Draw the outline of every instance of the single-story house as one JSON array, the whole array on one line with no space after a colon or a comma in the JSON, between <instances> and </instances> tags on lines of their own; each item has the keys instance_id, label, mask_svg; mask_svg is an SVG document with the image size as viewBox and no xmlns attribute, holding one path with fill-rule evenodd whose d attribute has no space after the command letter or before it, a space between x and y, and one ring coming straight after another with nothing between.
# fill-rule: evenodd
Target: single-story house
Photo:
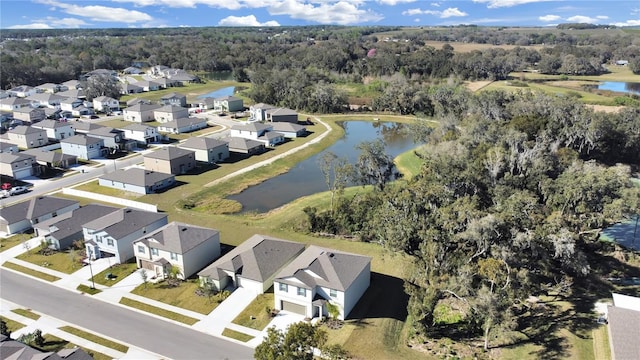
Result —
<instances>
[{"instance_id":1,"label":"single-story house","mask_svg":"<svg viewBox=\"0 0 640 360\"><path fill-rule=\"evenodd\" d=\"M279 144L283 143L285 140L284 135L278 132L274 132L270 131L265 133L256 140L263 142L264 144L265 142L265 146L270 147L274 147Z\"/></svg>"},{"instance_id":2,"label":"single-story house","mask_svg":"<svg viewBox=\"0 0 640 360\"><path fill-rule=\"evenodd\" d=\"M184 279L188 278L215 260L220 256L220 238L218 230L176 222L172 222L133 242L133 247L138 268L142 268L154 271L159 278L165 277L170 272L172 267L176 266L180 269L179 278Z\"/></svg>"},{"instance_id":3,"label":"single-story house","mask_svg":"<svg viewBox=\"0 0 640 360\"><path fill-rule=\"evenodd\" d=\"M37 93L37 89L33 87L26 85L21 85L15 87L8 90L7 91L10 95L14 97L25 98L32 95Z\"/></svg>"},{"instance_id":4,"label":"single-story house","mask_svg":"<svg viewBox=\"0 0 640 360\"><path fill-rule=\"evenodd\" d=\"M270 105L262 103L258 103L250 106L249 111L250 112L249 121L265 121L267 120L266 111L271 109L275 109L275 106Z\"/></svg>"},{"instance_id":5,"label":"single-story house","mask_svg":"<svg viewBox=\"0 0 640 360\"><path fill-rule=\"evenodd\" d=\"M0 333L0 350L3 359L10 360L90 360L94 358L84 350L78 347L61 349L56 352L43 352L22 342L14 340L7 336Z\"/></svg>"},{"instance_id":6,"label":"single-story house","mask_svg":"<svg viewBox=\"0 0 640 360\"><path fill-rule=\"evenodd\" d=\"M94 114L94 111L90 108L89 108L84 105L80 105L82 106L74 107L71 111L72 115L75 117L79 117L85 115L89 115Z\"/></svg>"},{"instance_id":7,"label":"single-story house","mask_svg":"<svg viewBox=\"0 0 640 360\"><path fill-rule=\"evenodd\" d=\"M286 138L295 138L307 135L307 130L305 126L293 123L283 122L277 122L272 124L272 131L280 133Z\"/></svg>"},{"instance_id":8,"label":"single-story house","mask_svg":"<svg viewBox=\"0 0 640 360\"><path fill-rule=\"evenodd\" d=\"M38 196L22 202L5 207L0 210L0 231L4 232L8 234L13 234L25 231L42 222L78 208L80 204L76 201L52 196Z\"/></svg>"},{"instance_id":9,"label":"single-story house","mask_svg":"<svg viewBox=\"0 0 640 360\"><path fill-rule=\"evenodd\" d=\"M176 134L185 133L199 130L207 127L207 123L206 119L202 118L194 117L185 117L183 118L179 118L175 120L160 124L159 123L158 130L160 132L171 133Z\"/></svg>"},{"instance_id":10,"label":"single-story house","mask_svg":"<svg viewBox=\"0 0 640 360\"><path fill-rule=\"evenodd\" d=\"M60 92L59 91L58 95L73 99L85 99L86 97L84 91L85 90L72 88L70 86L69 90Z\"/></svg>"},{"instance_id":11,"label":"single-story house","mask_svg":"<svg viewBox=\"0 0 640 360\"><path fill-rule=\"evenodd\" d=\"M135 75L139 74L143 72L140 68L132 66L128 67L121 71L125 74L130 74Z\"/></svg>"},{"instance_id":12,"label":"single-story house","mask_svg":"<svg viewBox=\"0 0 640 360\"><path fill-rule=\"evenodd\" d=\"M17 145L21 148L27 149L42 146L48 144L48 139L46 131L41 129L35 128L30 126L20 125L11 130L7 132L8 141Z\"/></svg>"},{"instance_id":13,"label":"single-story house","mask_svg":"<svg viewBox=\"0 0 640 360\"><path fill-rule=\"evenodd\" d=\"M90 71L82 75L81 74L81 78L85 80L91 77L97 76L108 77L116 78L118 74L117 75L117 71L108 69L97 69Z\"/></svg>"},{"instance_id":14,"label":"single-story house","mask_svg":"<svg viewBox=\"0 0 640 360\"><path fill-rule=\"evenodd\" d=\"M32 106L37 107L60 108L60 102L66 99L66 98L62 96L47 92L42 93L37 93L26 98L27 100L31 101Z\"/></svg>"},{"instance_id":15,"label":"single-story house","mask_svg":"<svg viewBox=\"0 0 640 360\"><path fill-rule=\"evenodd\" d=\"M0 174L2 175L11 177L15 179L22 179L37 174L38 169L35 156L23 153L24 152L10 153L4 153L0 153Z\"/></svg>"},{"instance_id":16,"label":"single-story house","mask_svg":"<svg viewBox=\"0 0 640 360\"><path fill-rule=\"evenodd\" d=\"M126 83L127 84L122 84L120 87L120 93L124 95L130 94L134 94L143 92L143 88L134 84L130 84Z\"/></svg>"},{"instance_id":17,"label":"single-story house","mask_svg":"<svg viewBox=\"0 0 640 360\"><path fill-rule=\"evenodd\" d=\"M14 119L22 120L22 121L27 123L34 124L47 118L44 109L39 108L23 107L13 111L13 115Z\"/></svg>"},{"instance_id":18,"label":"single-story house","mask_svg":"<svg viewBox=\"0 0 640 360\"><path fill-rule=\"evenodd\" d=\"M137 123L129 125L119 129L123 131L123 136L127 139L134 140L140 143L146 144L158 142L160 138L159 134L156 127L144 125Z\"/></svg>"},{"instance_id":19,"label":"single-story house","mask_svg":"<svg viewBox=\"0 0 640 360\"><path fill-rule=\"evenodd\" d=\"M230 137L238 137L250 139L257 140L266 133L272 130L272 126L270 125L259 123L248 123L250 124L239 125L235 125L231 127L230 132Z\"/></svg>"},{"instance_id":20,"label":"single-story house","mask_svg":"<svg viewBox=\"0 0 640 360\"><path fill-rule=\"evenodd\" d=\"M190 74L183 70L179 69L168 69L164 71L165 77L183 86L187 84L200 82L200 80L197 76Z\"/></svg>"},{"instance_id":21,"label":"single-story house","mask_svg":"<svg viewBox=\"0 0 640 360\"><path fill-rule=\"evenodd\" d=\"M154 111L160 107L160 105L154 104L149 104L139 103L123 109L123 114L124 120L128 121L137 122L148 122L154 120Z\"/></svg>"},{"instance_id":22,"label":"single-story house","mask_svg":"<svg viewBox=\"0 0 640 360\"><path fill-rule=\"evenodd\" d=\"M169 174L183 174L196 167L195 152L188 150L172 146L168 146L144 155L144 165L145 169Z\"/></svg>"},{"instance_id":23,"label":"single-story house","mask_svg":"<svg viewBox=\"0 0 640 360\"><path fill-rule=\"evenodd\" d=\"M48 93L53 94L57 92L69 90L65 87L59 84L49 83L45 83L35 87L39 93Z\"/></svg>"},{"instance_id":24,"label":"single-story house","mask_svg":"<svg viewBox=\"0 0 640 360\"><path fill-rule=\"evenodd\" d=\"M62 214L57 217L46 220L33 226L37 236L43 236L46 242L52 247L57 250L65 250L71 247L74 241L80 240L84 241L82 227L84 224L113 212L119 209L114 207L95 204L89 204Z\"/></svg>"},{"instance_id":25,"label":"single-story house","mask_svg":"<svg viewBox=\"0 0 640 360\"><path fill-rule=\"evenodd\" d=\"M31 103L32 102L23 98L12 97L8 97L6 98L0 99L0 110L11 111L13 111L19 109L23 107L30 106Z\"/></svg>"},{"instance_id":26,"label":"single-story house","mask_svg":"<svg viewBox=\"0 0 640 360\"><path fill-rule=\"evenodd\" d=\"M185 118L189 116L188 109L180 106L172 105L165 105L161 107L154 110L154 116L155 120L161 123L164 123L176 120L176 119Z\"/></svg>"},{"instance_id":27,"label":"single-story house","mask_svg":"<svg viewBox=\"0 0 640 360\"><path fill-rule=\"evenodd\" d=\"M91 221L83 225L83 235L85 242L87 256L91 259L113 256L115 259L115 263L123 263L134 257L132 242L151 232L167 224L167 215L158 213L127 208L122 209L118 209L108 214Z\"/></svg>"},{"instance_id":28,"label":"single-story house","mask_svg":"<svg viewBox=\"0 0 640 360\"><path fill-rule=\"evenodd\" d=\"M237 137L228 137L221 140L228 142L229 146L229 151L244 154L248 154L252 155L261 153L265 151L265 146L264 142L259 141L245 138Z\"/></svg>"},{"instance_id":29,"label":"single-story house","mask_svg":"<svg viewBox=\"0 0 640 360\"><path fill-rule=\"evenodd\" d=\"M80 81L76 80L70 80L62 83L63 86L67 87L67 90L71 89L81 89L82 87L82 85ZM66 90L62 90L65 91L67 91Z\"/></svg>"},{"instance_id":30,"label":"single-story house","mask_svg":"<svg viewBox=\"0 0 640 360\"><path fill-rule=\"evenodd\" d=\"M107 113L120 110L119 100L110 97L104 96L100 96L93 99L93 106L94 110Z\"/></svg>"},{"instance_id":31,"label":"single-story house","mask_svg":"<svg viewBox=\"0 0 640 360\"><path fill-rule=\"evenodd\" d=\"M179 86L182 84L179 82L171 79L163 78L155 78L153 81L159 84L160 87L165 89L169 87L172 87Z\"/></svg>"},{"instance_id":32,"label":"single-story house","mask_svg":"<svg viewBox=\"0 0 640 360\"><path fill-rule=\"evenodd\" d=\"M151 91L155 91L160 89L160 85L157 83L153 81L143 80L144 81L139 81L132 84L133 85L140 87L145 92Z\"/></svg>"},{"instance_id":33,"label":"single-story house","mask_svg":"<svg viewBox=\"0 0 640 360\"><path fill-rule=\"evenodd\" d=\"M180 107L186 107L187 105L187 99L185 95L173 92L172 92L161 97L160 102L160 104L165 105L174 105Z\"/></svg>"},{"instance_id":34,"label":"single-story house","mask_svg":"<svg viewBox=\"0 0 640 360\"><path fill-rule=\"evenodd\" d=\"M304 244L258 235L254 235L198 273L201 286L211 286L218 290L222 290L229 286L246 288L260 295L272 286L275 275L296 257L304 251Z\"/></svg>"},{"instance_id":35,"label":"single-story house","mask_svg":"<svg viewBox=\"0 0 640 360\"><path fill-rule=\"evenodd\" d=\"M62 153L75 156L80 159L89 160L94 158L103 157L106 153L107 149L104 149L104 141L101 139L89 136L81 135L74 135L74 136L60 141Z\"/></svg>"},{"instance_id":36,"label":"single-story house","mask_svg":"<svg viewBox=\"0 0 640 360\"><path fill-rule=\"evenodd\" d=\"M274 109L270 109L265 111L266 115L266 120L270 122L283 122L298 123L298 113L292 109L284 108L276 108Z\"/></svg>"},{"instance_id":37,"label":"single-story house","mask_svg":"<svg viewBox=\"0 0 640 360\"><path fill-rule=\"evenodd\" d=\"M41 165L50 168L68 168L73 165L77 164L77 157L73 155L70 155L54 151L48 151L35 148L37 149L29 149L22 152L25 154L35 156L36 162Z\"/></svg>"},{"instance_id":38,"label":"single-story house","mask_svg":"<svg viewBox=\"0 0 640 360\"><path fill-rule=\"evenodd\" d=\"M195 160L208 163L214 163L222 161L229 157L229 145L227 142L216 139L204 137L191 137L179 146L181 147L195 152Z\"/></svg>"},{"instance_id":39,"label":"single-story house","mask_svg":"<svg viewBox=\"0 0 640 360\"><path fill-rule=\"evenodd\" d=\"M75 130L73 126L74 124L70 122L62 121L64 122L53 120L44 120L32 125L33 128L44 130L49 140L56 141L62 140L75 135Z\"/></svg>"},{"instance_id":40,"label":"single-story house","mask_svg":"<svg viewBox=\"0 0 640 360\"><path fill-rule=\"evenodd\" d=\"M312 245L307 249L275 276L274 283L274 293L275 309L289 311L311 318L324 316L328 315L326 303L330 303L338 306L339 312L338 318L344 320L348 315L370 285L370 257L343 252Z\"/></svg>"},{"instance_id":41,"label":"single-story house","mask_svg":"<svg viewBox=\"0 0 640 360\"><path fill-rule=\"evenodd\" d=\"M214 101L214 110L218 111L227 112L235 112L244 110L243 99L233 96L223 96L225 97L215 98Z\"/></svg>"},{"instance_id":42,"label":"single-story house","mask_svg":"<svg viewBox=\"0 0 640 360\"><path fill-rule=\"evenodd\" d=\"M141 194L145 194L154 193L160 190L173 186L175 183L175 175L152 171L141 168L130 168L115 171L101 176L98 181L99 185L116 189L133 192Z\"/></svg>"}]
</instances>

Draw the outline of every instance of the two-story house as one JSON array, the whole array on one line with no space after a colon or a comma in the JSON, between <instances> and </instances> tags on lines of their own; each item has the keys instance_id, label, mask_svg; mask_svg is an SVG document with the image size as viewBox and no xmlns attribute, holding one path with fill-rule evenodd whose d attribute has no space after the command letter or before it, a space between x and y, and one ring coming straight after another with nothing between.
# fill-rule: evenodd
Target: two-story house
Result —
<instances>
[{"instance_id":1,"label":"two-story house","mask_svg":"<svg viewBox=\"0 0 640 360\"><path fill-rule=\"evenodd\" d=\"M224 112L235 112L244 110L243 99L233 96L223 96L225 97L215 98L214 101L214 110Z\"/></svg>"},{"instance_id":2,"label":"two-story house","mask_svg":"<svg viewBox=\"0 0 640 360\"><path fill-rule=\"evenodd\" d=\"M13 115L14 119L20 120L24 123L34 124L45 119L46 115L44 109L38 108L27 107L23 107L13 111Z\"/></svg>"},{"instance_id":3,"label":"two-story house","mask_svg":"<svg viewBox=\"0 0 640 360\"><path fill-rule=\"evenodd\" d=\"M172 222L159 229L135 241L133 247L138 268L142 268L154 271L157 277L163 278L171 271L171 267L175 266L180 270L178 277L182 279L188 278L215 260L220 256L220 238L218 230L176 222Z\"/></svg>"},{"instance_id":4,"label":"two-story house","mask_svg":"<svg viewBox=\"0 0 640 360\"><path fill-rule=\"evenodd\" d=\"M183 118L179 118L175 120L162 123L158 125L158 131L160 132L178 134L182 133L186 133L199 130L207 127L207 120L203 118L195 117L185 117Z\"/></svg>"},{"instance_id":5,"label":"two-story house","mask_svg":"<svg viewBox=\"0 0 640 360\"><path fill-rule=\"evenodd\" d=\"M119 129L123 131L123 136L127 139L134 140L139 143L146 144L158 142L160 140L160 136L156 127L144 125L139 123L135 123L121 128Z\"/></svg>"},{"instance_id":6,"label":"two-story house","mask_svg":"<svg viewBox=\"0 0 640 360\"><path fill-rule=\"evenodd\" d=\"M83 226L83 235L85 242L87 256L91 259L114 256L115 263L122 263L134 257L133 242L146 234L150 233L167 224L167 215L163 214L127 208L123 208L86 223Z\"/></svg>"},{"instance_id":7,"label":"two-story house","mask_svg":"<svg viewBox=\"0 0 640 360\"><path fill-rule=\"evenodd\" d=\"M139 103L123 109L123 116L125 121L138 122L147 122L155 120L154 115L154 111L162 106L155 104L151 104Z\"/></svg>"},{"instance_id":8,"label":"two-story house","mask_svg":"<svg viewBox=\"0 0 640 360\"><path fill-rule=\"evenodd\" d=\"M75 131L72 122L62 122L54 120L44 120L31 126L38 129L44 130L49 140L55 141L59 141L70 137L75 135Z\"/></svg>"},{"instance_id":9,"label":"two-story house","mask_svg":"<svg viewBox=\"0 0 640 360\"><path fill-rule=\"evenodd\" d=\"M185 95L173 92L172 92L161 97L160 102L160 104L165 105L172 105L180 107L186 107L187 105L187 99Z\"/></svg>"},{"instance_id":10,"label":"two-story house","mask_svg":"<svg viewBox=\"0 0 640 360\"><path fill-rule=\"evenodd\" d=\"M226 142L221 140L205 137L191 137L179 146L181 147L195 152L195 158L197 161L209 163L214 163L222 161L229 157L229 144Z\"/></svg>"},{"instance_id":11,"label":"two-story house","mask_svg":"<svg viewBox=\"0 0 640 360\"><path fill-rule=\"evenodd\" d=\"M172 146L168 146L144 155L144 169L153 171L176 175L183 174L196 167L195 153L196 152Z\"/></svg>"},{"instance_id":12,"label":"two-story house","mask_svg":"<svg viewBox=\"0 0 640 360\"><path fill-rule=\"evenodd\" d=\"M0 175L12 177L19 180L34 175L37 170L35 156L22 153L23 152L11 153L4 153L0 153Z\"/></svg>"},{"instance_id":13,"label":"two-story house","mask_svg":"<svg viewBox=\"0 0 640 360\"><path fill-rule=\"evenodd\" d=\"M176 119L185 118L189 116L188 109L180 106L172 105L166 105L161 107L154 110L154 116L155 120L161 123L164 123L176 120Z\"/></svg>"},{"instance_id":14,"label":"two-story house","mask_svg":"<svg viewBox=\"0 0 640 360\"><path fill-rule=\"evenodd\" d=\"M67 98L48 92L42 93L37 93L26 98L27 100L31 101L31 105L35 107L45 107L49 108L60 109L60 103Z\"/></svg>"},{"instance_id":15,"label":"two-story house","mask_svg":"<svg viewBox=\"0 0 640 360\"><path fill-rule=\"evenodd\" d=\"M8 141L17 145L21 148L27 149L46 145L48 143L48 139L46 131L36 128L29 126L20 125L11 130L7 132Z\"/></svg>"},{"instance_id":16,"label":"two-story house","mask_svg":"<svg viewBox=\"0 0 640 360\"><path fill-rule=\"evenodd\" d=\"M14 111L23 107L30 106L32 102L23 98L12 97L8 97L6 98L0 99L0 110L10 111Z\"/></svg>"},{"instance_id":17,"label":"two-story house","mask_svg":"<svg viewBox=\"0 0 640 360\"><path fill-rule=\"evenodd\" d=\"M25 201L2 208L0 212L0 231L10 234L22 232L31 228L39 223L76 209L80 206L77 201L51 196L37 196Z\"/></svg>"},{"instance_id":18,"label":"two-story house","mask_svg":"<svg viewBox=\"0 0 640 360\"><path fill-rule=\"evenodd\" d=\"M250 114L249 121L253 122L254 121L260 122L268 120L267 119L266 111L275 108L274 106L262 103L258 103L250 106L249 109Z\"/></svg>"},{"instance_id":19,"label":"two-story house","mask_svg":"<svg viewBox=\"0 0 640 360\"><path fill-rule=\"evenodd\" d=\"M75 156L80 159L87 160L104 156L106 152L103 140L98 138L78 134L60 141L61 149L64 154Z\"/></svg>"},{"instance_id":20,"label":"two-story house","mask_svg":"<svg viewBox=\"0 0 640 360\"><path fill-rule=\"evenodd\" d=\"M107 113L120 110L119 100L110 97L104 96L100 96L93 99L93 105L94 111L102 112Z\"/></svg>"}]
</instances>

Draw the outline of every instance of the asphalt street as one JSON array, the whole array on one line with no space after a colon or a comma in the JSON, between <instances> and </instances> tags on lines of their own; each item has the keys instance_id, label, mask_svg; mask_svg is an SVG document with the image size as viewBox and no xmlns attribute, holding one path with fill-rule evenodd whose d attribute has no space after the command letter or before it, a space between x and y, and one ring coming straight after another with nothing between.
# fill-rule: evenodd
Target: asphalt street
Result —
<instances>
[{"instance_id":1,"label":"asphalt street","mask_svg":"<svg viewBox=\"0 0 640 360\"><path fill-rule=\"evenodd\" d=\"M0 270L0 297L7 300L67 322L110 337L171 359L181 360L218 359L252 359L253 352L251 348L195 331L185 326L178 325L119 306L93 299L89 296L71 292L43 282L5 270Z\"/></svg>"}]
</instances>

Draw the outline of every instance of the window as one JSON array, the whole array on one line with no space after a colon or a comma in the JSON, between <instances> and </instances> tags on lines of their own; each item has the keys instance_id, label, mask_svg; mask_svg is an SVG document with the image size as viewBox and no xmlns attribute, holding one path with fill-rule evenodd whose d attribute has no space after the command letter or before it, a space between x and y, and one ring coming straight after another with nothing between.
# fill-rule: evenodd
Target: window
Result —
<instances>
[{"instance_id":1,"label":"window","mask_svg":"<svg viewBox=\"0 0 640 360\"><path fill-rule=\"evenodd\" d=\"M279 290L284 292L288 292L288 285L283 283L279 283Z\"/></svg>"},{"instance_id":2,"label":"window","mask_svg":"<svg viewBox=\"0 0 640 360\"><path fill-rule=\"evenodd\" d=\"M142 245L138 245L138 251L139 253L143 253L144 255L145 251L145 247Z\"/></svg>"},{"instance_id":3,"label":"window","mask_svg":"<svg viewBox=\"0 0 640 360\"><path fill-rule=\"evenodd\" d=\"M178 254L173 252L171 252L170 255L171 260L178 260Z\"/></svg>"},{"instance_id":4,"label":"window","mask_svg":"<svg viewBox=\"0 0 640 360\"><path fill-rule=\"evenodd\" d=\"M297 294L300 296L306 296L306 290L307 289L298 287L297 290Z\"/></svg>"},{"instance_id":5,"label":"window","mask_svg":"<svg viewBox=\"0 0 640 360\"><path fill-rule=\"evenodd\" d=\"M108 238L107 241L108 246L113 246L114 244L114 240L110 238Z\"/></svg>"},{"instance_id":6,"label":"window","mask_svg":"<svg viewBox=\"0 0 640 360\"><path fill-rule=\"evenodd\" d=\"M154 248L149 249L151 250L151 254L154 255L156 255L157 257L158 253L158 249Z\"/></svg>"},{"instance_id":7,"label":"window","mask_svg":"<svg viewBox=\"0 0 640 360\"><path fill-rule=\"evenodd\" d=\"M97 236L96 238L97 242L102 243L103 241L102 236Z\"/></svg>"},{"instance_id":8,"label":"window","mask_svg":"<svg viewBox=\"0 0 640 360\"><path fill-rule=\"evenodd\" d=\"M333 298L337 297L337 290L333 289L330 289L329 294L330 292L330 297L334 297Z\"/></svg>"}]
</instances>

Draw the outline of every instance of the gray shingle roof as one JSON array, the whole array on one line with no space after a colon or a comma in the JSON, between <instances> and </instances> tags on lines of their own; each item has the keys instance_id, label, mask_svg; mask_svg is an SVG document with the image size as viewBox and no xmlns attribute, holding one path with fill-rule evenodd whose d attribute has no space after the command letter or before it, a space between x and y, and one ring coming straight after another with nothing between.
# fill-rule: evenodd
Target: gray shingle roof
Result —
<instances>
[{"instance_id":1,"label":"gray shingle roof","mask_svg":"<svg viewBox=\"0 0 640 360\"><path fill-rule=\"evenodd\" d=\"M171 128L179 128L195 124L199 124L206 123L206 119L199 118L195 117L188 117L186 118L180 118L175 120L160 124L158 127Z\"/></svg>"},{"instance_id":2,"label":"gray shingle roof","mask_svg":"<svg viewBox=\"0 0 640 360\"><path fill-rule=\"evenodd\" d=\"M228 147L228 143L221 140L211 138L203 137L191 137L179 146L181 147L191 149L206 150L216 148L222 146Z\"/></svg>"},{"instance_id":3,"label":"gray shingle roof","mask_svg":"<svg viewBox=\"0 0 640 360\"><path fill-rule=\"evenodd\" d=\"M182 157L191 154L196 154L192 151L172 146L168 146L144 155L145 158L157 159L162 160L170 160Z\"/></svg>"},{"instance_id":4,"label":"gray shingle roof","mask_svg":"<svg viewBox=\"0 0 640 360\"><path fill-rule=\"evenodd\" d=\"M27 154L23 152L20 152L16 153L0 153L0 163L9 164L11 164L18 161L22 161L26 160L30 158L34 159L36 157L35 156Z\"/></svg>"},{"instance_id":5,"label":"gray shingle roof","mask_svg":"<svg viewBox=\"0 0 640 360\"><path fill-rule=\"evenodd\" d=\"M238 149L249 150L257 147L264 146L264 143L255 140L237 137L230 137L222 139L229 143L229 149Z\"/></svg>"},{"instance_id":6,"label":"gray shingle roof","mask_svg":"<svg viewBox=\"0 0 640 360\"><path fill-rule=\"evenodd\" d=\"M29 104L31 103L30 101L23 98L11 97L8 98L0 99L0 104L5 105L20 105L20 106Z\"/></svg>"},{"instance_id":7,"label":"gray shingle roof","mask_svg":"<svg viewBox=\"0 0 640 360\"><path fill-rule=\"evenodd\" d=\"M613 359L640 359L640 343L639 339L640 333L640 311L631 310L611 305L608 309L608 322Z\"/></svg>"},{"instance_id":8,"label":"gray shingle roof","mask_svg":"<svg viewBox=\"0 0 640 360\"><path fill-rule=\"evenodd\" d=\"M87 228L98 231L102 230L106 232L112 237L117 240L135 232L136 231L164 218L165 220L168 215L158 213L150 212L128 208L119 209L111 213L89 222L83 225Z\"/></svg>"},{"instance_id":9,"label":"gray shingle roof","mask_svg":"<svg viewBox=\"0 0 640 360\"><path fill-rule=\"evenodd\" d=\"M273 126L260 123L249 123L251 124L239 125L235 125L231 128L234 130L238 130L255 132L259 132L272 129L272 127Z\"/></svg>"},{"instance_id":10,"label":"gray shingle roof","mask_svg":"<svg viewBox=\"0 0 640 360\"><path fill-rule=\"evenodd\" d=\"M105 126L94 123L79 121L75 121L71 123L76 132L87 132L100 128Z\"/></svg>"},{"instance_id":11,"label":"gray shingle roof","mask_svg":"<svg viewBox=\"0 0 640 360\"><path fill-rule=\"evenodd\" d=\"M151 171L140 168L130 168L125 170L120 170L101 176L100 179L113 181L140 186L150 186L156 183L170 178L174 178L174 175Z\"/></svg>"},{"instance_id":12,"label":"gray shingle roof","mask_svg":"<svg viewBox=\"0 0 640 360\"><path fill-rule=\"evenodd\" d=\"M162 112L171 113L173 114L183 112L189 109L180 106L172 105L166 105L161 107L154 110L156 112Z\"/></svg>"},{"instance_id":13,"label":"gray shingle roof","mask_svg":"<svg viewBox=\"0 0 640 360\"><path fill-rule=\"evenodd\" d=\"M297 112L294 110L286 108L277 108L275 109L271 109L267 110L267 113L271 114L272 116L274 115L278 116L279 115L297 115Z\"/></svg>"},{"instance_id":14,"label":"gray shingle roof","mask_svg":"<svg viewBox=\"0 0 640 360\"><path fill-rule=\"evenodd\" d=\"M81 135L75 135L71 137L64 139L59 142L63 143L67 143L71 144L84 145L84 146L94 144L100 144L104 141L101 139L89 136Z\"/></svg>"},{"instance_id":15,"label":"gray shingle roof","mask_svg":"<svg viewBox=\"0 0 640 360\"><path fill-rule=\"evenodd\" d=\"M268 279L300 253L304 250L304 244L289 241L260 235L254 235L197 274L200 276L209 277L219 280L221 275L219 270L225 270L240 274L244 278L262 282Z\"/></svg>"},{"instance_id":16,"label":"gray shingle roof","mask_svg":"<svg viewBox=\"0 0 640 360\"><path fill-rule=\"evenodd\" d=\"M154 104L138 103L136 104L128 107L124 109L124 111L131 112L135 112L152 111L157 109L161 107L160 105Z\"/></svg>"},{"instance_id":17,"label":"gray shingle roof","mask_svg":"<svg viewBox=\"0 0 640 360\"><path fill-rule=\"evenodd\" d=\"M51 232L52 236L59 240L67 237L82 231L82 227L85 223L89 222L113 212L119 208L104 205L92 204L87 205L66 213L54 218L49 219L38 224L34 227L48 231L52 225L53 226L58 229Z\"/></svg>"},{"instance_id":18,"label":"gray shingle roof","mask_svg":"<svg viewBox=\"0 0 640 360\"><path fill-rule=\"evenodd\" d=\"M43 120L33 125L32 126L32 127L40 129L52 129L70 126L72 126L72 123L66 122L60 122L55 120L51 120L47 119L48 120Z\"/></svg>"},{"instance_id":19,"label":"gray shingle roof","mask_svg":"<svg viewBox=\"0 0 640 360\"><path fill-rule=\"evenodd\" d=\"M30 155L35 156L36 161L51 163L58 163L75 159L77 159L77 157L73 155L65 154L53 151L47 151L36 148L32 149L24 150L23 153Z\"/></svg>"},{"instance_id":20,"label":"gray shingle roof","mask_svg":"<svg viewBox=\"0 0 640 360\"><path fill-rule=\"evenodd\" d=\"M139 131L146 132L147 129L154 129L155 127L150 126L138 123L133 123L133 124L120 128L122 130Z\"/></svg>"},{"instance_id":21,"label":"gray shingle roof","mask_svg":"<svg viewBox=\"0 0 640 360\"><path fill-rule=\"evenodd\" d=\"M41 129L39 129L29 126L20 125L11 130L9 130L9 133L25 135L27 134L38 133L44 131Z\"/></svg>"},{"instance_id":22,"label":"gray shingle roof","mask_svg":"<svg viewBox=\"0 0 640 360\"><path fill-rule=\"evenodd\" d=\"M78 203L77 201L50 196L42 196L38 197L35 197L23 202L8 206L0 209L0 217L4 218L10 224L26 219L31 220L42 216L46 214L54 212Z\"/></svg>"},{"instance_id":23,"label":"gray shingle roof","mask_svg":"<svg viewBox=\"0 0 640 360\"><path fill-rule=\"evenodd\" d=\"M187 97L185 95L173 92L168 94L167 94L161 97L162 100L166 100L174 98L182 99Z\"/></svg>"},{"instance_id":24,"label":"gray shingle roof","mask_svg":"<svg viewBox=\"0 0 640 360\"><path fill-rule=\"evenodd\" d=\"M191 250L197 247L201 244L217 236L219 232L213 229L176 222L172 222L168 224L136 241L137 242L142 242L151 248L182 254L186 254Z\"/></svg>"},{"instance_id":25,"label":"gray shingle roof","mask_svg":"<svg viewBox=\"0 0 640 360\"><path fill-rule=\"evenodd\" d=\"M274 122L273 124L272 122L273 131L293 132L297 132L302 130L306 130L306 127L302 125L286 122Z\"/></svg>"}]
</instances>

